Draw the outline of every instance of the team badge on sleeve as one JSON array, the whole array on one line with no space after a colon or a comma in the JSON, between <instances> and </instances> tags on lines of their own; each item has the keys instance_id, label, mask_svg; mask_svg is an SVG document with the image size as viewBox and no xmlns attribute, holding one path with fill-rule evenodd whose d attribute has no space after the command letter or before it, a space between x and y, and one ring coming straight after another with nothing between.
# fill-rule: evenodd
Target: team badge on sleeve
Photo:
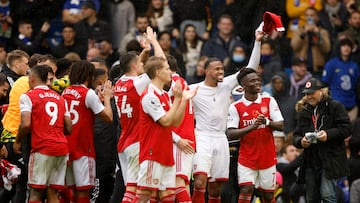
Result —
<instances>
[{"instance_id":1,"label":"team badge on sleeve","mask_svg":"<svg viewBox=\"0 0 360 203\"><path fill-rule=\"evenodd\" d=\"M155 99L151 99L150 101L149 99L149 105L151 108L155 110L159 110L159 108L162 108L160 103Z\"/></svg>"}]
</instances>

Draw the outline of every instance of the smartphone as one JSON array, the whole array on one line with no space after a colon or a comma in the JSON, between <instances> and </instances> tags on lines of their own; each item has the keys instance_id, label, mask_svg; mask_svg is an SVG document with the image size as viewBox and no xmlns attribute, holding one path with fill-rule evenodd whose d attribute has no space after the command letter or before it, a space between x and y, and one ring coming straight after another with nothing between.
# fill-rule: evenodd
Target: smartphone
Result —
<instances>
[{"instance_id":1,"label":"smartphone","mask_svg":"<svg viewBox=\"0 0 360 203\"><path fill-rule=\"evenodd\" d=\"M316 24L315 23L313 18L312 17L308 17L307 20L307 24L312 25Z\"/></svg>"}]
</instances>

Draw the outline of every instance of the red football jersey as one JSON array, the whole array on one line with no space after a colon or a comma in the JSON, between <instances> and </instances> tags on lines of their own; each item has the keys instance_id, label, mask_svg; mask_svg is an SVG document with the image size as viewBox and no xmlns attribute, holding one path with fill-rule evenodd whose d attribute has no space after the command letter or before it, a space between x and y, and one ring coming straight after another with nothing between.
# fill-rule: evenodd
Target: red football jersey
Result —
<instances>
[{"instance_id":1,"label":"red football jersey","mask_svg":"<svg viewBox=\"0 0 360 203\"><path fill-rule=\"evenodd\" d=\"M196 149L195 137L195 133L194 128L195 128L194 123L194 115L193 111L192 100L189 100L186 107L183 120L181 124L177 127L173 128L173 131L182 138L187 139L193 141L192 148ZM177 80L180 80L183 88L188 87L185 89L189 90L189 87L187 86L187 82L177 74L173 74L172 79L174 84ZM174 100L174 97L171 97L172 101Z\"/></svg>"},{"instance_id":2,"label":"red football jersey","mask_svg":"<svg viewBox=\"0 0 360 203\"><path fill-rule=\"evenodd\" d=\"M274 141L272 131L270 127L264 125L260 125L256 130L251 131L241 138L238 162L243 165L250 168L255 169L264 169L273 166L276 162L276 155ZM239 128L244 128L248 126L253 124L260 113L264 115L265 117L270 118L270 97L262 97L261 103L252 103L247 107L240 99L239 102L234 104L240 118Z\"/></svg>"},{"instance_id":3,"label":"red football jersey","mask_svg":"<svg viewBox=\"0 0 360 203\"><path fill-rule=\"evenodd\" d=\"M175 164L173 156L172 127L165 127L161 125L149 114L144 111L144 105L149 105L148 109L155 109L155 111L168 111L170 108L170 99L168 94L164 90L160 95L159 92L161 90L156 90L153 85L149 85L148 89L144 91L141 97L140 114L140 123L139 127L140 133L139 140L140 138L140 147L139 162L141 163L145 160L153 160L158 162L163 165L168 166L172 166ZM152 98L145 101L144 100L145 97Z\"/></svg>"},{"instance_id":4,"label":"red football jersey","mask_svg":"<svg viewBox=\"0 0 360 203\"><path fill-rule=\"evenodd\" d=\"M69 160L75 160L83 156L95 157L94 136L94 132L93 130L94 126L95 116L92 110L85 105L86 97L90 89L84 86L80 85L74 85L67 88L63 91L63 96L66 102L67 102L67 106L71 116L73 126L72 131L70 135L66 137L68 141L69 145Z\"/></svg>"},{"instance_id":5,"label":"red football jersey","mask_svg":"<svg viewBox=\"0 0 360 203\"><path fill-rule=\"evenodd\" d=\"M150 80L146 75L141 77L123 77L118 80L114 87L114 92L115 100L119 116L120 116L120 124L122 129L117 148L119 153L123 151L130 145L134 143L139 141L139 122L140 100L140 96L143 90L147 87ZM146 80L149 82L143 82L140 80Z\"/></svg>"},{"instance_id":6,"label":"red football jersey","mask_svg":"<svg viewBox=\"0 0 360 203\"><path fill-rule=\"evenodd\" d=\"M45 87L40 87L32 90L26 93L31 101L31 150L35 152L39 152L51 156L61 156L66 155L69 151L67 142L66 138L64 134L64 117L66 112L65 103L64 99L56 92ZM24 100L20 99L22 105L24 104Z\"/></svg>"}]
</instances>

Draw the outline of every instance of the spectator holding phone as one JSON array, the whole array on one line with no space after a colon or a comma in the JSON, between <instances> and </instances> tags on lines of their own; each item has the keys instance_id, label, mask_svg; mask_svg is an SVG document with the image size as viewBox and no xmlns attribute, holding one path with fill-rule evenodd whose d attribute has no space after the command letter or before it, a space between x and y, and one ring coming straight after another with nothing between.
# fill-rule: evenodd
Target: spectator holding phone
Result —
<instances>
[{"instance_id":1,"label":"spectator holding phone","mask_svg":"<svg viewBox=\"0 0 360 203\"><path fill-rule=\"evenodd\" d=\"M320 80L313 78L306 83L303 93L306 95L306 101L299 113L297 128L295 129L293 143L298 148L304 148L304 154L299 173L299 183L306 183L306 198L307 202L319 202L322 200L325 202L337 202L336 191L336 179L349 175L349 168L348 170L344 139L350 135L350 121L345 108L341 103L331 99L328 94L327 88L324 87ZM311 135L315 139L309 140L306 135Z\"/></svg>"},{"instance_id":2,"label":"spectator holding phone","mask_svg":"<svg viewBox=\"0 0 360 203\"><path fill-rule=\"evenodd\" d=\"M293 37L291 40L291 46L293 50L296 57L301 57L308 60L307 66L308 70L315 76L320 78L322 71L324 65L327 59L327 56L331 49L329 34L327 30L320 26L320 19L317 12L313 7L306 8L305 15L307 20L306 24L295 32Z\"/></svg>"}]
</instances>

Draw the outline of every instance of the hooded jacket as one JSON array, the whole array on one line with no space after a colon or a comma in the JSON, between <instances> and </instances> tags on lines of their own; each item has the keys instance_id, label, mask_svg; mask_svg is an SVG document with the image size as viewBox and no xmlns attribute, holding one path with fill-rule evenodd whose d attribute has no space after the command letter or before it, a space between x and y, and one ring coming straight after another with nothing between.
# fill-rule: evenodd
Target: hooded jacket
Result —
<instances>
[{"instance_id":1,"label":"hooded jacket","mask_svg":"<svg viewBox=\"0 0 360 203\"><path fill-rule=\"evenodd\" d=\"M274 97L278 104L283 116L284 116L284 133L287 134L291 132L295 129L296 123L296 112L294 107L298 99L294 96L289 96L290 81L287 76L284 72L278 72L272 77L271 82L272 96ZM276 91L274 87L274 82L276 78L280 78L283 84L283 89L280 91Z\"/></svg>"}]
</instances>

